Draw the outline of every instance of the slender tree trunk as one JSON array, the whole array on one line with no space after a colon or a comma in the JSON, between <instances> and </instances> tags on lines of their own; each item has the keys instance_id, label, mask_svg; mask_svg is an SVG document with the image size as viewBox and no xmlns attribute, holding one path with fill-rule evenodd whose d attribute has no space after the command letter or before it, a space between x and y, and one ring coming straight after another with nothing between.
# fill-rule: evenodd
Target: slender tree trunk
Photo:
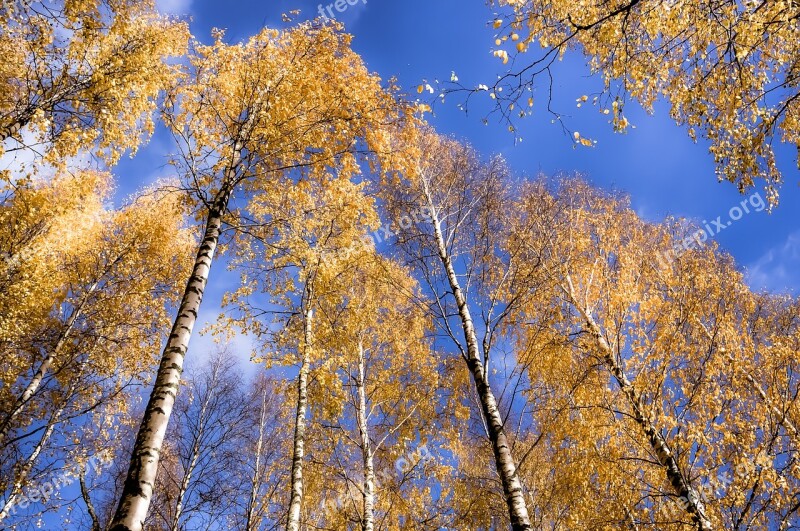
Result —
<instances>
[{"instance_id":1,"label":"slender tree trunk","mask_svg":"<svg viewBox=\"0 0 800 531\"><path fill-rule=\"evenodd\" d=\"M89 491L86 484L85 477L88 468L84 467L84 471L79 477L81 495L86 505L88 513L91 519L92 523L91 531L102 531L102 527L91 499Z\"/></svg>"},{"instance_id":2,"label":"slender tree trunk","mask_svg":"<svg viewBox=\"0 0 800 531\"><path fill-rule=\"evenodd\" d=\"M623 507L626 516L628 527L630 531L639 531L639 528L633 515L630 511L626 504Z\"/></svg>"},{"instance_id":3,"label":"slender tree trunk","mask_svg":"<svg viewBox=\"0 0 800 531\"><path fill-rule=\"evenodd\" d=\"M14 405L0 426L0 444L4 441L10 430L14 419L20 414L39 388L44 378L60 352L69 337L89 298L96 290L100 284L97 280L90 288L73 311L60 333L55 345L48 353L31 380L23 392L17 399Z\"/></svg>"},{"instance_id":4,"label":"slender tree trunk","mask_svg":"<svg viewBox=\"0 0 800 531\"><path fill-rule=\"evenodd\" d=\"M215 198L208 215L204 236L197 253L193 271L187 283L173 328L163 351L155 382L137 436L131 458L129 469L111 526L111 531L141 531L148 513L157 473L160 453L169 420L179 386L185 356L198 314L221 231L222 219L233 191L237 169L241 163L241 144L237 144L232 164L228 169L222 186Z\"/></svg>"},{"instance_id":5,"label":"slender tree trunk","mask_svg":"<svg viewBox=\"0 0 800 531\"><path fill-rule=\"evenodd\" d=\"M255 461L251 484L250 495L247 508L245 531L257 531L259 527L258 514L257 516L258 501L257 503L261 473L261 460L265 435L268 387L265 385L262 395L262 399L261 408L259 414L259 432L255 450Z\"/></svg>"},{"instance_id":6,"label":"slender tree trunk","mask_svg":"<svg viewBox=\"0 0 800 531\"><path fill-rule=\"evenodd\" d=\"M69 396L74 392L77 376L70 386L64 401L49 419L45 429L39 441L31 454L22 466L17 474L8 497L4 505L0 511L0 523L10 515L21 493L27 479L36 461L52 435L54 429L67 405Z\"/></svg>"},{"instance_id":7,"label":"slender tree trunk","mask_svg":"<svg viewBox=\"0 0 800 531\"><path fill-rule=\"evenodd\" d=\"M779 422L791 436L795 443L796 450L799 449L798 438L800 435L797 428L791 420L787 417L785 412L783 412L773 404L759 383L755 380L751 374L747 372L743 372L743 376L748 383L756 392L764 403L769 407L770 411L779 421ZM729 362L733 364L737 363L733 355L726 350L722 350Z\"/></svg>"},{"instance_id":8,"label":"slender tree trunk","mask_svg":"<svg viewBox=\"0 0 800 531\"><path fill-rule=\"evenodd\" d=\"M303 481L303 469L307 400L307 388L310 365L310 350L313 342L312 329L313 310L311 304L314 290L307 284L306 290L307 294L304 312L304 334L301 365L297 382L297 392L298 392L293 450L291 481L291 494L287 525L287 531L299 531L300 525L304 486Z\"/></svg>"},{"instance_id":9,"label":"slender tree trunk","mask_svg":"<svg viewBox=\"0 0 800 531\"><path fill-rule=\"evenodd\" d=\"M531 530L532 528L522 487L504 428L503 420L487 378L479 351L479 343L469 308L448 253L437 212L428 194L428 203L432 213L434 232L437 244L438 253L456 302L467 348L467 363L472 375L479 397L483 416L486 422L488 435L492 444L497 470L500 477L513 531Z\"/></svg>"},{"instance_id":10,"label":"slender tree trunk","mask_svg":"<svg viewBox=\"0 0 800 531\"><path fill-rule=\"evenodd\" d=\"M363 505L362 531L374 531L375 491L376 490L373 454L371 443L367 418L367 407L365 379L365 361L363 343L359 340L358 351L358 374L356 385L358 397L357 408L358 425L361 438L362 461L364 477L362 489Z\"/></svg>"},{"instance_id":11,"label":"slender tree trunk","mask_svg":"<svg viewBox=\"0 0 800 531\"><path fill-rule=\"evenodd\" d=\"M205 431L206 419L209 404L215 389L209 387L206 392L201 409L199 413L198 426L192 446L189 463L182 479L176 498L176 509L171 527L171 531L179 531L179 524L184 505L185 497L200 456L202 439Z\"/></svg>"},{"instance_id":12,"label":"slender tree trunk","mask_svg":"<svg viewBox=\"0 0 800 531\"><path fill-rule=\"evenodd\" d=\"M42 111L46 114L52 113L56 105L70 98L81 91L92 85L91 78L83 81L73 81L58 89L57 84L48 88L49 96L29 105L15 116L12 116L7 122L0 122L0 143L4 142L8 139L18 135L24 127L28 125L38 111Z\"/></svg>"},{"instance_id":13,"label":"slender tree trunk","mask_svg":"<svg viewBox=\"0 0 800 531\"><path fill-rule=\"evenodd\" d=\"M638 393L631 382L627 378L623 369L618 362L611 347L603 335L599 327L592 316L583 305L578 302L570 276L567 277L568 287L567 292L572 304L576 308L587 325L588 329L603 357L603 361L619 385L631 408L633 417L643 430L650 446L664 470L674 491L681 499L682 503L700 531L711 531L713 527L705 512L705 507L700 497L682 474L670 446L653 423L644 412L644 406Z\"/></svg>"},{"instance_id":14,"label":"slender tree trunk","mask_svg":"<svg viewBox=\"0 0 800 531\"><path fill-rule=\"evenodd\" d=\"M22 129L30 122L34 114L34 110L27 110L7 123L0 124L0 143L5 142L6 140L19 134Z\"/></svg>"}]
</instances>

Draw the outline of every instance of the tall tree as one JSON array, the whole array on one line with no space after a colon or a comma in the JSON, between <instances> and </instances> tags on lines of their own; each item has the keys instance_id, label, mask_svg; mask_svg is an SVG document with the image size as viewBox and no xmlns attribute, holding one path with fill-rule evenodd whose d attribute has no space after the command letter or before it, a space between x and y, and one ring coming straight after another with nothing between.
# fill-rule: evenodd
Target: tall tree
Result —
<instances>
[{"instance_id":1,"label":"tall tree","mask_svg":"<svg viewBox=\"0 0 800 531\"><path fill-rule=\"evenodd\" d=\"M756 524L769 527L782 518L789 505L781 488L767 493L762 482L790 485L797 480L780 464L792 431L779 423L764 421L785 408L759 393L752 377L761 361L757 352L767 346L758 333L743 341L754 311L753 297L728 258L720 255L713 246L692 250L670 261L653 260L653 251L682 245L687 230L673 231L670 225L652 226L637 218L623 198L608 196L577 180L566 180L553 196L540 186L514 211L521 212L526 229L514 236L524 242L549 242L527 258L545 268L556 288L552 304L563 312L563 319L553 331L552 338L563 337L552 354L587 376L573 387L564 406L578 422L565 432L575 441L567 455L589 450L607 461L588 461L593 476L618 491L613 511L603 517L632 525L703 529ZM583 410L593 410L601 423L590 431L583 430ZM593 517L577 506L570 510L584 525ZM626 455L641 461L634 468L625 463ZM526 309L529 321L536 319L537 309ZM606 382L595 372L599 366L605 371ZM769 432L753 427L770 424ZM551 379L546 370L537 377ZM637 492L634 498L621 492ZM729 348L738 350L732 357Z\"/></svg>"},{"instance_id":2,"label":"tall tree","mask_svg":"<svg viewBox=\"0 0 800 531\"><path fill-rule=\"evenodd\" d=\"M471 373L486 437L490 443L512 527L516 529L532 529L525 494L519 475L512 444L505 427L505 420L491 383L492 358L505 319L514 307L527 301L537 281L535 273L520 269L514 254L498 255L499 245L502 240L505 198L509 197L510 190L506 167L500 158L484 164L470 148L450 139L440 137L420 128L417 133L411 132L403 181L389 184L386 194L390 214L399 228L398 244L414 269L425 281L434 302L432 307L442 332L453 341ZM473 316L475 310L480 317L480 331Z\"/></svg>"},{"instance_id":3,"label":"tall tree","mask_svg":"<svg viewBox=\"0 0 800 531\"><path fill-rule=\"evenodd\" d=\"M244 198L292 186L292 181L280 178L291 168L312 166L319 172L326 165L335 165L345 177L358 172L355 153L360 139L378 151L385 137L369 124L378 125L396 111L392 101L382 89L377 78L369 74L358 56L350 50L350 38L331 26L319 27L303 24L286 31L265 29L242 45L225 45L221 31L216 34L216 42L209 46L197 45L191 64L191 77L178 90L167 118L182 145L185 179L206 229L196 256L194 270L186 288L158 371L133 452L129 473L112 528L118 531L140 529L146 515L158 464L158 456L179 385L181 370L225 220L237 225L239 212L229 213L229 203L237 188Z\"/></svg>"},{"instance_id":4,"label":"tall tree","mask_svg":"<svg viewBox=\"0 0 800 531\"><path fill-rule=\"evenodd\" d=\"M339 400L342 406L331 410L339 414L332 418L319 419L327 428L332 445L340 450L334 454L345 484L357 485L361 503L347 504L335 490L325 504L325 525L339 527L349 521L356 522L364 531L393 526L402 515L424 526L423 521L432 527L440 516L426 510L434 502L428 490L419 486L419 476L423 471L431 473L428 482L437 483L432 451L440 442L437 415L438 365L426 337L429 323L418 287L404 268L367 248L349 255L340 277L341 295L338 299L323 301L321 314L337 332L323 348L336 355L341 384L324 391L326 401ZM348 459L349 452L341 450L341 446L354 448L356 460Z\"/></svg>"},{"instance_id":5,"label":"tall tree","mask_svg":"<svg viewBox=\"0 0 800 531\"><path fill-rule=\"evenodd\" d=\"M243 329L254 334L267 349L275 352L276 358L267 361L284 365L298 364L296 381L296 407L287 528L295 530L302 526L306 478L304 472L307 438L310 378L329 384L334 381L330 366L331 342L337 333L332 326L318 316L324 300L342 298L340 278L345 270L344 261L366 232L365 228L375 223L376 215L371 200L363 192L364 185L350 181L352 176L347 170L334 175L327 173L318 174L313 170L299 174L294 186L255 198L251 204L252 228L241 237L236 262L242 269L242 286L226 300L236 305L241 314L239 321ZM261 293L271 295L265 303L278 307L271 310L260 305L265 302L251 297ZM272 314L273 320L258 319Z\"/></svg>"},{"instance_id":6,"label":"tall tree","mask_svg":"<svg viewBox=\"0 0 800 531\"><path fill-rule=\"evenodd\" d=\"M18 258L24 272L31 263L43 268L46 275L21 276L30 293L44 295L49 312L43 314L38 306L17 316L27 327L10 327L9 348L3 362L7 384L2 390L3 415L0 419L0 453L3 457L0 484L9 494L1 519L7 517L22 490L60 465L65 475L108 446L126 409L125 402L133 382L152 366L147 353L163 340L158 332L166 321L176 287L189 272L183 255L193 244L190 232L183 226L184 216L176 195L150 191L119 210L106 210L99 199L88 193L78 217L48 220L45 231L36 239L35 254L22 253ZM45 189L63 184L58 179L45 185ZM96 176L88 174L85 180L97 184ZM76 446L75 440L84 440L86 445Z\"/></svg>"}]
</instances>

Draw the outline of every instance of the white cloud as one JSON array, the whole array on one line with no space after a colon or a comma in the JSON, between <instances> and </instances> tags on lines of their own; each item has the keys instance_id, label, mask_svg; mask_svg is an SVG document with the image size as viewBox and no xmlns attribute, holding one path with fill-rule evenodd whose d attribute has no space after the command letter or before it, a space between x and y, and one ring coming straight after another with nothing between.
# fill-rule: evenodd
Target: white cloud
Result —
<instances>
[{"instance_id":1,"label":"white cloud","mask_svg":"<svg viewBox=\"0 0 800 531\"><path fill-rule=\"evenodd\" d=\"M784 243L771 249L755 262L747 268L747 280L751 287L756 290L765 289L774 292L800 292L800 230L791 234Z\"/></svg>"},{"instance_id":2,"label":"white cloud","mask_svg":"<svg viewBox=\"0 0 800 531\"><path fill-rule=\"evenodd\" d=\"M34 174L42 178L52 178L55 174L55 168L43 163L43 157L47 146L38 142L35 135L27 127L21 131L21 142L9 138L4 145L5 151L0 158L0 171L8 171L12 183L26 176ZM92 168L92 158L88 152L81 152L80 154L67 160L67 168Z\"/></svg>"},{"instance_id":3,"label":"white cloud","mask_svg":"<svg viewBox=\"0 0 800 531\"><path fill-rule=\"evenodd\" d=\"M159 11L164 14L185 15L190 13L193 0L157 0L156 4Z\"/></svg>"},{"instance_id":4,"label":"white cloud","mask_svg":"<svg viewBox=\"0 0 800 531\"><path fill-rule=\"evenodd\" d=\"M198 367L203 364L218 347L214 337L209 331L209 327L216 324L220 309L212 306L207 310L201 310L191 338L186 362L187 366ZM256 346L252 337L243 334L236 328L228 340L222 340L223 344L227 343L233 356L238 360L240 369L247 375L258 372L259 366L251 361L250 356ZM207 302L217 302L212 300Z\"/></svg>"},{"instance_id":5,"label":"white cloud","mask_svg":"<svg viewBox=\"0 0 800 531\"><path fill-rule=\"evenodd\" d=\"M34 170L34 165L41 160L41 154L33 148L25 147L36 145L36 137L26 128L22 130L22 144L13 139L8 139L4 146L7 151L0 156L0 170L9 172L11 176L12 182L28 174Z\"/></svg>"}]
</instances>

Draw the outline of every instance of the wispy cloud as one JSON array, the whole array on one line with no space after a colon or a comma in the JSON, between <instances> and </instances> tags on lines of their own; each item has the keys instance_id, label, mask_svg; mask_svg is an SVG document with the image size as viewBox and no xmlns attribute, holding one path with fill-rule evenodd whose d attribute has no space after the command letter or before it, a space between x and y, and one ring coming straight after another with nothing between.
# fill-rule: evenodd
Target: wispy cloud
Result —
<instances>
[{"instance_id":1,"label":"wispy cloud","mask_svg":"<svg viewBox=\"0 0 800 531\"><path fill-rule=\"evenodd\" d=\"M26 176L36 175L42 178L52 178L55 174L55 168L44 163L43 159L47 146L38 142L35 134L31 132L29 128L24 128L21 133L21 142L11 139L7 140L4 146L6 150L0 157L0 171L7 171L12 182L16 181ZM88 152L83 151L78 155L67 159L67 167L75 169L93 167L93 160Z\"/></svg>"},{"instance_id":2,"label":"wispy cloud","mask_svg":"<svg viewBox=\"0 0 800 531\"><path fill-rule=\"evenodd\" d=\"M192 6L193 0L157 0L156 4L159 11L164 14L183 15L189 14Z\"/></svg>"},{"instance_id":3,"label":"wispy cloud","mask_svg":"<svg viewBox=\"0 0 800 531\"><path fill-rule=\"evenodd\" d=\"M220 311L219 307L211 306L205 310L201 310L191 340L186 362L188 366L198 367L207 360L212 353L219 348L211 331L211 327L217 323ZM222 345L227 344L233 356L240 364L240 369L246 374L253 374L259 370L259 365L252 363L251 358L255 345L252 337L244 334L236 328L231 331L230 337L220 337ZM216 300L204 301L216 304Z\"/></svg>"},{"instance_id":4,"label":"wispy cloud","mask_svg":"<svg viewBox=\"0 0 800 531\"><path fill-rule=\"evenodd\" d=\"M754 263L747 268L747 276L748 282L753 289L766 289L773 292L790 292L797 293L800 289L800 231L796 231L788 236L787 240L782 244L772 248Z\"/></svg>"}]
</instances>

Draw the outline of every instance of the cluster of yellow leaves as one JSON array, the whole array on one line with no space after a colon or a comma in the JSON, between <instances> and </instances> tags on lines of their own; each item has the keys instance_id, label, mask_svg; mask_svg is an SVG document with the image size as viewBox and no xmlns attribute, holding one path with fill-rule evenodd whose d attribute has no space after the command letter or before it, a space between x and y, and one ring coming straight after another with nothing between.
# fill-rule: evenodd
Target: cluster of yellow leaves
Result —
<instances>
[{"instance_id":1,"label":"cluster of yellow leaves","mask_svg":"<svg viewBox=\"0 0 800 531\"><path fill-rule=\"evenodd\" d=\"M323 309L321 315L336 315L335 332L321 348L336 360L334 367L346 392L338 396L332 395L328 389L319 389L318 400L338 400L342 402L345 415L331 421L354 425L348 438L333 430L330 436L340 444L355 441L359 461L362 447L358 426L357 387L362 384L366 402L364 414L379 486L376 507L377 514L386 515L391 523L407 515L423 520L423 515L433 516L429 489L437 477L413 450L438 439L435 429L436 409L435 392L439 385L437 364L426 336L429 326L425 312L417 304L420 299L417 287L406 270L392 261L364 251L348 264L339 276L340 291L333 306ZM343 506L329 516L331 522L357 515L359 511ZM358 364L363 363L364 381L359 383ZM352 480L358 481L359 475L348 473ZM414 473L409 472L412 466L418 467Z\"/></svg>"},{"instance_id":2,"label":"cluster of yellow leaves","mask_svg":"<svg viewBox=\"0 0 800 531\"><path fill-rule=\"evenodd\" d=\"M188 29L185 23L158 15L153 1L65 0L61 2L13 2L4 7L0 22L0 51L4 58L0 71L0 154L9 137L21 142L23 130L33 133L34 143L43 143L48 147L47 162L58 164L84 150L94 151L113 164L126 149L134 152L143 139L151 134L154 127L153 116L159 95L174 83L177 66L169 63L170 59L187 53Z\"/></svg>"},{"instance_id":3,"label":"cluster of yellow leaves","mask_svg":"<svg viewBox=\"0 0 800 531\"><path fill-rule=\"evenodd\" d=\"M752 294L732 260L710 245L676 254L670 251L686 239L687 226L669 220L653 225L639 218L624 197L606 194L575 178L516 184L500 160L483 161L468 147L423 129L412 132L403 177L390 182L385 195L392 216L428 203L434 205L438 224L411 227L399 233L402 249L438 299L441 284L432 233L438 225L456 275L469 281L469 304L479 310L481 331L502 322L483 346L498 344L501 351L488 366L495 385L521 390L501 405L529 511L543 527L558 529L617 529L620 525L677 529L698 528L664 459L665 448L674 459L680 478L704 501L706 515L714 527L736 527L740 518L765 528L795 519L791 492L800 486L800 477L790 463L797 446L797 328L797 301L791 298ZM475 508L457 524L470 529L505 524L503 496L497 481L486 481L493 455L481 416L470 411L472 391L466 372L449 377L456 392L447 398L451 425L444 434L455 472L445 488L457 505ZM456 308L433 304L437 315L454 315ZM655 431L664 442L650 440L648 429ZM495 311L503 321L487 319ZM594 336L597 329L608 349Z\"/></svg>"},{"instance_id":4,"label":"cluster of yellow leaves","mask_svg":"<svg viewBox=\"0 0 800 531\"><path fill-rule=\"evenodd\" d=\"M347 179L361 172L353 148L362 141L374 152L390 151L383 124L390 124L398 114L394 99L381 87L379 78L368 72L360 57L350 49L351 36L341 33L335 25L315 27L310 24L301 24L285 31L266 28L243 44L229 45L223 42L224 32L216 31L216 42L209 46L197 44L192 59L191 76L179 87L170 121L174 129L191 143L192 159L187 169L200 187L217 191L221 184L215 181L242 148L248 153L243 170L237 177L248 193L271 193L292 168L304 167L309 176L321 179L331 166L339 177ZM202 171L197 165L208 153L214 153L215 165Z\"/></svg>"},{"instance_id":5,"label":"cluster of yellow leaves","mask_svg":"<svg viewBox=\"0 0 800 531\"><path fill-rule=\"evenodd\" d=\"M7 342L20 335L25 335L32 329L40 325L52 310L54 294L63 297L68 285L59 266L58 257L61 252L70 252L79 245L81 234L95 234L104 221L100 213L111 189L108 174L84 173L76 176L63 176L46 183L21 182L7 187L8 194L0 210L0 229L2 233L2 254L0 285L0 342Z\"/></svg>"},{"instance_id":6,"label":"cluster of yellow leaves","mask_svg":"<svg viewBox=\"0 0 800 531\"><path fill-rule=\"evenodd\" d=\"M554 462L552 478L531 477L537 492L561 494L533 498L542 511L567 518L571 527L599 528L617 520L681 530L689 521L661 466L653 463L653 452L640 425L633 418L632 405L604 365L603 354L589 334L577 306L589 309L643 404L645 418L660 430L677 459L681 472L706 502L706 510L714 525L733 528L739 516L766 528L791 512L792 488L800 484L800 478L783 460L797 449L796 421L800 412L791 399L799 381L790 375L798 361L786 356L796 347L797 301L751 293L732 261L711 245L675 257L666 251L686 235L670 224L651 225L638 218L624 198L608 196L573 178L564 182L555 194L541 186L531 188L517 210L521 230L510 240L524 239L531 250L530 263L547 269L548 282L537 289L542 303L524 311L523 322L540 324L517 329L520 356L528 368L532 383L531 397L541 406L540 424L548 443L540 452ZM542 313L547 305L562 312L556 320ZM761 509L753 510L749 498L760 499ZM573 286L577 302L567 295ZM597 506L585 501L602 500Z\"/></svg>"},{"instance_id":7,"label":"cluster of yellow leaves","mask_svg":"<svg viewBox=\"0 0 800 531\"><path fill-rule=\"evenodd\" d=\"M631 96L651 112L658 98L669 100L672 117L676 122L687 126L692 137L699 133L710 142L719 178L735 182L741 190L753 186L757 178L766 180L771 202L778 200L774 187L782 181L772 148L773 139L800 147L800 101L797 90L798 66L797 57L800 52L800 7L794 1L701 3L684 1L618 0L609 3L517 0L499 0L498 5L510 7L514 14L495 22L496 30L506 25L512 39L525 30L518 52L530 52L530 44L536 42L560 55L570 48L578 49L587 56L592 70L601 74L605 81L605 93L617 103L619 93ZM614 105L615 129L624 130L628 125L626 118L617 115L621 110Z\"/></svg>"},{"instance_id":8,"label":"cluster of yellow leaves","mask_svg":"<svg viewBox=\"0 0 800 531\"><path fill-rule=\"evenodd\" d=\"M185 225L178 195L150 190L120 209L108 208L112 178L106 173L80 172L45 181L20 184L0 207L0 244L7 254L0 266L0 352L4 353L0 364L2 423L32 380L34 372L43 367L44 379L9 426L14 434L46 419L58 425L58 440L82 440L84 444L63 448L65 462L77 462L108 446L117 427L130 411L126 391L132 378L140 378L154 367L154 355L163 339L177 291L188 276L189 257L195 244L192 232ZM12 446L0 445L0 450L9 466L13 465ZM16 459L26 459L28 439L22 437ZM57 442L46 432L40 444L47 449ZM74 420L85 415L91 419L85 423ZM0 487L6 489L6 477Z\"/></svg>"}]
</instances>

